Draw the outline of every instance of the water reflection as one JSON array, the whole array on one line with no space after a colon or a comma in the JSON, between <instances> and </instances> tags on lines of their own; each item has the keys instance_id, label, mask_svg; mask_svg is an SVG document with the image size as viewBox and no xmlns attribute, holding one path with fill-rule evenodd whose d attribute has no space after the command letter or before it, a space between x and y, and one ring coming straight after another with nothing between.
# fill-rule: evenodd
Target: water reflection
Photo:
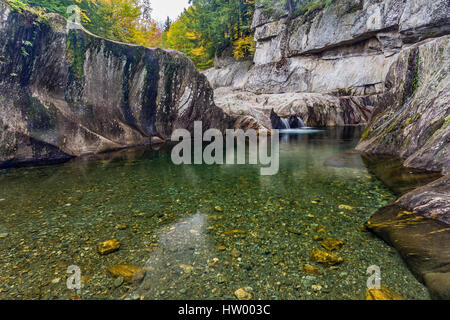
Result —
<instances>
[{"instance_id":1,"label":"water reflection","mask_svg":"<svg viewBox=\"0 0 450 320\"><path fill-rule=\"evenodd\" d=\"M199 212L190 217L182 219L161 229L158 233L158 244L156 249L149 256L145 268L147 271L143 281L136 291L130 294L129 298L144 297L147 299L154 299L164 295L166 290L186 287L183 283L188 276L199 271L202 273L213 260L210 259L213 248L213 243L206 233L207 223L207 215ZM176 298L177 292L172 294L171 299Z\"/></svg>"}]
</instances>

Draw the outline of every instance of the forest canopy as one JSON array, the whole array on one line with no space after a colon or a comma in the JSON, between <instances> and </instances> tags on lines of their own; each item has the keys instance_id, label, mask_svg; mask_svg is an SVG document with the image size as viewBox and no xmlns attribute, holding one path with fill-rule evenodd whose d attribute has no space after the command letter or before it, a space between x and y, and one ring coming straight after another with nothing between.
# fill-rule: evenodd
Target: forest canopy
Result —
<instances>
[{"instance_id":1,"label":"forest canopy","mask_svg":"<svg viewBox=\"0 0 450 320\"><path fill-rule=\"evenodd\" d=\"M74 12L67 9L74 5L79 6L81 22L86 29L95 34L109 39L151 47L159 47L179 50L185 53L194 62L198 69L203 70L213 66L215 57L220 55L224 52L231 53L237 60L253 56L255 49L255 43L251 26L253 16L256 6L262 7L265 14L275 14L280 13L294 15L322 8L334 0L313 1L309 0L189 0L190 6L173 23L169 18L163 23L158 23L152 19L151 0L8 0L11 2L41 7L50 12L55 12L69 18Z\"/></svg>"}]
</instances>

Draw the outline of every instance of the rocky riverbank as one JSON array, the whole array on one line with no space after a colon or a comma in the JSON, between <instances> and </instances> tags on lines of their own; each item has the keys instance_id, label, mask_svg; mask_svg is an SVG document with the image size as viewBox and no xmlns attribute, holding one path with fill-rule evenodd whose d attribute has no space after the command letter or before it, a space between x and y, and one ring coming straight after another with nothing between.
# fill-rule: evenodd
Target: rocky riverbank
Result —
<instances>
[{"instance_id":1,"label":"rocky riverbank","mask_svg":"<svg viewBox=\"0 0 450 320\"><path fill-rule=\"evenodd\" d=\"M96 153L168 139L175 128L192 129L194 120L202 120L204 128L213 127L221 129L228 127L226 115L213 104L213 93L205 77L197 72L192 62L183 54L177 51L143 47L110 41L96 36L56 14L43 14L35 10L10 6L7 1L0 1L0 38L5 40L0 45L0 168L26 162L61 160L88 153Z\"/></svg>"},{"instance_id":2,"label":"rocky riverbank","mask_svg":"<svg viewBox=\"0 0 450 320\"><path fill-rule=\"evenodd\" d=\"M367 124L372 112L378 108L382 96L393 89L388 74L393 64L398 64L402 56L413 46L423 47L427 41L436 40L435 46L442 49L446 48L445 37L450 31L450 8L447 1L401 0L380 1L374 0L348 0L332 2L329 6L319 5L313 10L293 15L287 12L276 18L265 15L262 9L256 10L252 25L255 31L256 49L253 61L238 61L225 57L218 57L215 68L204 71L215 90L216 104L227 112L238 116L238 125L258 122L258 126L268 129L271 108L281 117L295 116L303 118L306 125L322 125ZM436 65L448 62L447 57L439 55L434 58ZM443 85L448 83L448 79L441 79Z\"/></svg>"}]
</instances>

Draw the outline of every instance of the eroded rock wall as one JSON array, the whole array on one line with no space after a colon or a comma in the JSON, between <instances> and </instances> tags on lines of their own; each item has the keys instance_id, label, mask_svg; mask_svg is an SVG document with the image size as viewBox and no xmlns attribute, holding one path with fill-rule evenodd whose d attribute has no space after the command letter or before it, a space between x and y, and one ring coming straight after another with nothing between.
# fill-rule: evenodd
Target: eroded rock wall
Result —
<instances>
[{"instance_id":1,"label":"eroded rock wall","mask_svg":"<svg viewBox=\"0 0 450 320\"><path fill-rule=\"evenodd\" d=\"M242 99L235 100L237 90L240 96L246 96L248 101L254 100L253 95L273 95L272 102L277 95L281 100L270 104L280 116L287 116L282 110L291 109L294 115L312 119L321 117L314 112L321 106L326 110L334 110L334 114L327 117L321 124L326 125L365 123L369 122L370 113L377 108L379 98L392 89L386 79L392 67L411 46L415 46L425 41L441 38L450 33L450 3L446 0L429 1L423 0L335 0L328 6L319 1L312 10L297 12L293 15L283 14L276 16L266 16L261 8L256 10L252 25L255 31L256 51L252 65L238 66L241 62L224 64L205 73L215 89L218 96L217 105L229 109L233 106L242 111ZM351 101L361 101L360 106L336 104L330 96L341 97L351 97ZM307 115L303 112L296 112L290 105L307 105L313 114ZM334 121L347 111L356 115L347 122ZM314 101L305 95L305 99L300 98L298 93L316 94ZM307 125L316 125L314 121L305 121ZM447 59L440 55L435 62L441 63L438 59ZM285 102L290 95L290 102ZM261 124L267 120L262 118ZM224 97L227 90L228 98ZM366 110L370 111L368 116Z\"/></svg>"},{"instance_id":2,"label":"eroded rock wall","mask_svg":"<svg viewBox=\"0 0 450 320\"><path fill-rule=\"evenodd\" d=\"M407 167L421 168L436 171L450 172L450 36L444 36L411 47L402 51L390 69L386 79L386 85L389 89L379 97L377 107L372 116L369 126L363 135L357 149L368 153L393 155L402 158Z\"/></svg>"},{"instance_id":3,"label":"eroded rock wall","mask_svg":"<svg viewBox=\"0 0 450 320\"><path fill-rule=\"evenodd\" d=\"M168 139L175 128L186 128L192 131L194 120L202 120L204 128L212 127L222 129L229 127L229 118L213 103L213 92L205 76L197 72L192 62L181 52L130 45L107 40L95 36L55 14L39 15L27 10L14 10L2 0L0 4L0 92L0 166L12 165L20 162L57 160L86 153L97 153L129 146L149 143L153 137Z\"/></svg>"},{"instance_id":4,"label":"eroded rock wall","mask_svg":"<svg viewBox=\"0 0 450 320\"><path fill-rule=\"evenodd\" d=\"M262 18L263 14L257 12L253 22L257 47L254 60L255 67L247 82L246 87L251 90L262 90L266 93L276 93L289 91L330 92L342 90L353 95L363 95L383 92L385 76L397 53L408 44L450 33L450 3L446 0L429 1L425 0L345 0L333 2L330 6L319 6L314 10L292 18L286 16L276 21ZM280 74L286 75L280 86L272 82Z\"/></svg>"}]
</instances>

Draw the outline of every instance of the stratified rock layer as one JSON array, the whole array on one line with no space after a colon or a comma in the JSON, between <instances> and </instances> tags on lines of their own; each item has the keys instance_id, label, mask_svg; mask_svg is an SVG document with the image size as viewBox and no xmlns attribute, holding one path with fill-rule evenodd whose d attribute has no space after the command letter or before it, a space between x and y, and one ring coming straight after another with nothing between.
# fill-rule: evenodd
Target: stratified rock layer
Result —
<instances>
[{"instance_id":1,"label":"stratified rock layer","mask_svg":"<svg viewBox=\"0 0 450 320\"><path fill-rule=\"evenodd\" d=\"M203 128L214 127L222 130L228 126L227 117L213 103L213 93L205 77L196 71L194 65L184 54L174 51L130 45L106 40L95 36L55 14L39 15L27 10L16 11L4 2L0 2L0 39L5 40L0 43L0 167L30 161L43 161L58 160L87 153L97 153L129 146L150 143L152 137L169 138L175 128L193 129L193 121L203 120Z\"/></svg>"},{"instance_id":2,"label":"stratified rock layer","mask_svg":"<svg viewBox=\"0 0 450 320\"><path fill-rule=\"evenodd\" d=\"M450 36L445 36L416 45L402 51L395 62L391 67L386 80L386 85L390 90L381 95L369 125L357 149L369 153L386 154L398 156L404 160L407 167L424 168L429 170L449 172L450 166L450 152L449 148L450 136Z\"/></svg>"},{"instance_id":3,"label":"stratified rock layer","mask_svg":"<svg viewBox=\"0 0 450 320\"><path fill-rule=\"evenodd\" d=\"M255 101L254 94L262 95L261 103L256 103L255 111L245 107L247 115L254 121L245 120L255 126L265 126L265 120L254 116L263 103L264 110L273 106L275 114L282 108L279 117L298 116L304 118L306 125L366 124L369 120L367 113L379 107L378 96L383 96L388 92L397 90L388 75L394 65L398 65L405 55L411 51L411 45L420 46L423 40L437 39L434 45L437 50L446 50L445 36L450 33L450 3L446 0L429 1L423 0L347 0L334 1L328 6L318 2L314 4L315 10L300 11L293 15L281 14L281 18L267 17L260 8L256 10L252 25L255 31L256 48L253 67L247 62L223 63L205 73L216 91L217 105L232 114L239 110L241 123L243 116L242 100ZM434 65L448 65L447 53L434 56ZM336 103L329 95L337 97L351 97L351 107ZM436 96L441 95L440 89L449 84L444 73L441 86L432 92ZM306 105L311 106L306 112L290 105ZM342 118L343 112L352 112L354 117ZM267 94L273 95L268 104L264 103ZM312 107L311 98L304 93L314 94L314 104ZM322 119L319 123L307 119ZM438 106L441 113L444 108ZM226 87L218 92L218 88ZM286 114L288 108L291 112Z\"/></svg>"}]
</instances>

